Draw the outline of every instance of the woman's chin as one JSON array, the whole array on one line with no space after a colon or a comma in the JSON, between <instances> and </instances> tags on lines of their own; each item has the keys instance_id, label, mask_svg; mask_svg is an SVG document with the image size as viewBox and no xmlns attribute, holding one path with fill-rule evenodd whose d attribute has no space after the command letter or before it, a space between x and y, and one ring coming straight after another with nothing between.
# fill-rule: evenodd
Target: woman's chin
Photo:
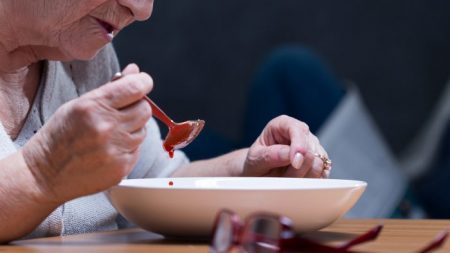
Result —
<instances>
[{"instance_id":1,"label":"woman's chin","mask_svg":"<svg viewBox=\"0 0 450 253\"><path fill-rule=\"evenodd\" d=\"M87 61L91 60L97 55L100 50L97 50L97 51L90 53L85 53L75 58L75 60Z\"/></svg>"},{"instance_id":2,"label":"woman's chin","mask_svg":"<svg viewBox=\"0 0 450 253\"><path fill-rule=\"evenodd\" d=\"M106 44L96 47L91 47L83 49L82 47L78 48L75 50L71 50L69 54L67 55L69 56L67 60L79 60L86 61L91 60L108 44Z\"/></svg>"}]
</instances>

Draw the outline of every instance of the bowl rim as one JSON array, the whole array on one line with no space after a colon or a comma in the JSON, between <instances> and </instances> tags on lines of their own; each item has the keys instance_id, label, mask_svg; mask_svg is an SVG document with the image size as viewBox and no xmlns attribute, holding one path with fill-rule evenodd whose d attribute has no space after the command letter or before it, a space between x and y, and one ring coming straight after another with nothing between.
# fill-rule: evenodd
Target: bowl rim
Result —
<instances>
[{"instance_id":1,"label":"bowl rim","mask_svg":"<svg viewBox=\"0 0 450 253\"><path fill-rule=\"evenodd\" d=\"M124 179L117 185L112 187L111 189L132 189L163 190L169 190L174 191L181 190L204 191L292 191L292 190L296 191L300 190L304 191L313 190L329 190L363 188L367 187L367 182L359 180L345 179L324 179L302 178L291 178L269 177L169 177L167 178L151 178L129 179ZM204 185L200 187L192 187L151 185L141 186L143 185L133 185L134 182L150 181L160 181L163 180L200 180L204 181L208 180L225 181L242 181L248 180L255 181L253 180L263 181L267 180L286 181L314 181L321 182L320 186L318 185L310 187L300 187L272 188L256 187L252 188L240 187L232 187L228 188L208 185ZM329 182L342 182L342 185L325 186L322 183L326 180Z\"/></svg>"}]
</instances>

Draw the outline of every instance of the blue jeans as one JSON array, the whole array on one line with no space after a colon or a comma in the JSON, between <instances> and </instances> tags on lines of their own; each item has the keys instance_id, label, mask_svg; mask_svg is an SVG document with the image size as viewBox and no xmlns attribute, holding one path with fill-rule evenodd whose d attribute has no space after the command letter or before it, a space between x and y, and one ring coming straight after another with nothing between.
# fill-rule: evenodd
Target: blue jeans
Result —
<instances>
[{"instance_id":1,"label":"blue jeans","mask_svg":"<svg viewBox=\"0 0 450 253\"><path fill-rule=\"evenodd\" d=\"M238 142L233 142L207 128L202 132L196 140L183 150L193 160L209 158L225 153L237 148L250 146L259 135L266 124L274 117L285 114L303 121L308 124L313 133L317 131L343 97L344 91L339 81L318 56L308 49L295 46L286 46L276 50L268 56L258 71L248 93L244 124L242 128L242 137Z\"/></svg>"}]
</instances>

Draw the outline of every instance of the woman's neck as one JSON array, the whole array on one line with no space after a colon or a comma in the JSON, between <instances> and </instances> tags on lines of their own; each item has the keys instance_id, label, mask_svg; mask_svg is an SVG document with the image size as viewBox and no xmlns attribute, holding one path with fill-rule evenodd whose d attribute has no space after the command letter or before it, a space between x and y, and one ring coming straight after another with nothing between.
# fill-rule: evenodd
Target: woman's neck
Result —
<instances>
[{"instance_id":1,"label":"woman's neck","mask_svg":"<svg viewBox=\"0 0 450 253\"><path fill-rule=\"evenodd\" d=\"M26 20L15 14L20 13L22 5L31 3L21 0L1 0L0 5L0 42L0 121L9 135L14 139L21 130L33 103L39 83L42 69L40 61L50 57L52 52L43 35L40 31L38 24L30 24L30 20Z\"/></svg>"},{"instance_id":2,"label":"woman's neck","mask_svg":"<svg viewBox=\"0 0 450 253\"><path fill-rule=\"evenodd\" d=\"M18 97L30 97L38 83L39 75L38 70L40 69L39 58L32 46L26 46L31 44L33 40L22 35L23 33L17 31L21 30L21 26L11 21L12 17L5 15L5 10L0 10L0 23L5 25L0 26L0 105L3 105L10 100L17 100ZM0 107L0 115L4 113L4 107ZM0 3L0 8L6 7Z\"/></svg>"},{"instance_id":3,"label":"woman's neck","mask_svg":"<svg viewBox=\"0 0 450 253\"><path fill-rule=\"evenodd\" d=\"M32 105L39 85L42 68L42 64L38 62L19 69L15 71L5 72L0 71L0 121L3 125L7 133L14 139L17 137L24 124Z\"/></svg>"}]
</instances>

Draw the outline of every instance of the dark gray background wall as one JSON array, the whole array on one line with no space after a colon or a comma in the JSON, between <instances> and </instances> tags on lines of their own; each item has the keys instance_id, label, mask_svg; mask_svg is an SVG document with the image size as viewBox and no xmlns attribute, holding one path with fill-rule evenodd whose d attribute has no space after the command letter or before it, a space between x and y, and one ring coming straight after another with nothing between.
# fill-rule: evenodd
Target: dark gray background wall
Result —
<instances>
[{"instance_id":1,"label":"dark gray background wall","mask_svg":"<svg viewBox=\"0 0 450 253\"><path fill-rule=\"evenodd\" d=\"M384 0L350 0L346 1L326 0L307 1L301 0L229 0L225 1L203 0L190 1L170 0L156 0L153 16L149 21L132 25L117 36L115 44L122 64L137 62L144 71L148 72L155 78L155 88L150 96L176 120L183 120L191 118L205 118L209 126L231 138L239 137L247 86L258 65L268 52L278 46L288 43L300 44L312 48L326 60L340 78L354 81L362 90L365 101L392 147L397 152L407 143L426 118L448 77L450 69L450 1L438 0L427 1L419 0L400 1Z\"/></svg>"}]
</instances>

